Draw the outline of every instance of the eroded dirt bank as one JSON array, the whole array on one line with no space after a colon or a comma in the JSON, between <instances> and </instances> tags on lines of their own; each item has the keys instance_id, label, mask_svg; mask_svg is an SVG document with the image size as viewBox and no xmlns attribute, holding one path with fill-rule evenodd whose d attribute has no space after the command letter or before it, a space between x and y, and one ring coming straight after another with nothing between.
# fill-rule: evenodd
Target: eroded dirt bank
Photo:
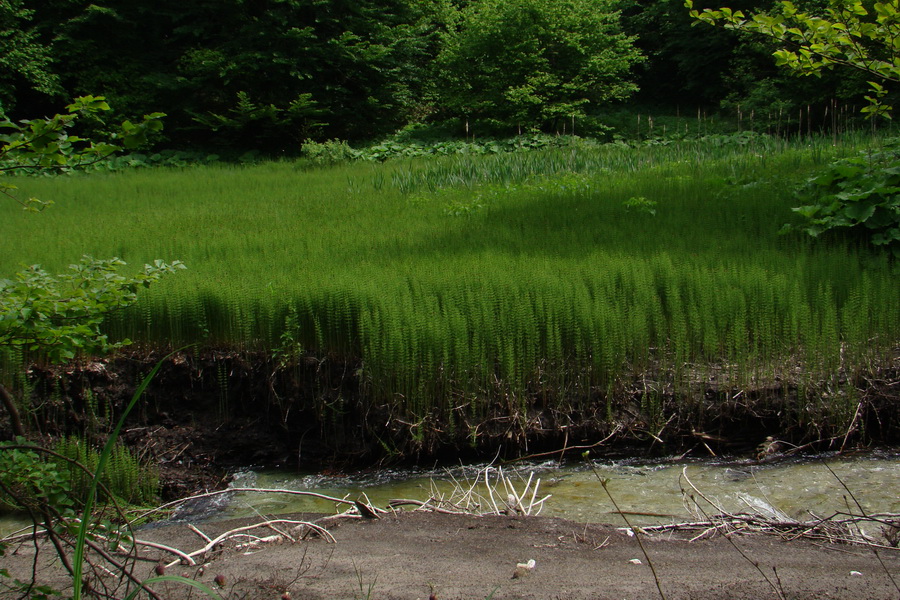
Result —
<instances>
[{"instance_id":1,"label":"eroded dirt bank","mask_svg":"<svg viewBox=\"0 0 900 600\"><path fill-rule=\"evenodd\" d=\"M900 439L900 358L869 373L844 376L817 389L799 389L786 380L740 388L714 381L680 388L664 378L638 376L605 388L584 390L590 402L549 401L545 393L526 393L514 403L490 399L486 416L475 421L467 407L474 399L459 398L459 406L441 415L437 410L419 415L417 423L393 405L371 400L360 364L329 357L304 356L285 363L263 353L207 351L178 353L166 360L130 419L122 439L161 467L165 499L220 485L228 469L239 466L299 465L327 469L427 459L464 460L568 452L613 452L708 455L715 453L754 455L769 435L784 442L782 450L799 446L818 451L870 444L896 444ZM29 374L34 426L43 434L90 433L100 437L162 354L132 350L107 359L50 368L32 368ZM840 403L842 410L830 410L831 403Z\"/></svg>"}]
</instances>

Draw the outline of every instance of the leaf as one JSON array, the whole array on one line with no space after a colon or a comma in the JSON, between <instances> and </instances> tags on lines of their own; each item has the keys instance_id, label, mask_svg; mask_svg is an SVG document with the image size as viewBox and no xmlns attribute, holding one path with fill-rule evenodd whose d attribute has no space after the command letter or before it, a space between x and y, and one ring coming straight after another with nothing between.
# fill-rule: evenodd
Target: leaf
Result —
<instances>
[{"instance_id":1,"label":"leaf","mask_svg":"<svg viewBox=\"0 0 900 600\"><path fill-rule=\"evenodd\" d=\"M844 208L843 212L850 220L858 222L863 222L870 218L874 213L876 209L876 204L860 202L858 203L849 204Z\"/></svg>"},{"instance_id":2,"label":"leaf","mask_svg":"<svg viewBox=\"0 0 900 600\"><path fill-rule=\"evenodd\" d=\"M792 208L791 210L807 218L813 218L819 211L821 207L816 205L807 205L809 206L804 206Z\"/></svg>"}]
</instances>

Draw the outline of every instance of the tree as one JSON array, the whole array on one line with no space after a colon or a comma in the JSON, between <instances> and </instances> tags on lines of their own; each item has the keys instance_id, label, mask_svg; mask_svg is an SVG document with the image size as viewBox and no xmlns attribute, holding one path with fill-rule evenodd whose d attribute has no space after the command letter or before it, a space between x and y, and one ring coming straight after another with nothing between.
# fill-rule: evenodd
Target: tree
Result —
<instances>
[{"instance_id":1,"label":"tree","mask_svg":"<svg viewBox=\"0 0 900 600\"><path fill-rule=\"evenodd\" d=\"M763 35L785 46L773 53L777 64L785 67L800 75L821 75L823 71L840 65L860 71L869 77L870 95L865 97L869 104L862 111L872 116L890 117L891 106L883 101L888 92L885 83L900 84L900 8L897 1L864 3L860 0L831 0L821 15L801 11L791 1L782 1L772 13L761 12L748 17L742 12L728 8L695 10L693 0L686 0L685 4L694 18L706 23Z\"/></svg>"},{"instance_id":2,"label":"tree","mask_svg":"<svg viewBox=\"0 0 900 600\"><path fill-rule=\"evenodd\" d=\"M734 50L740 43L738 36L725 30L702 31L692 25L693 21L684 9L682 0L659 0L652 2L637 0L621 0L623 29L629 34L637 37L635 44L649 59L637 69L639 91L636 97L651 102L663 101L695 109L699 106L715 106L722 98L726 88L724 79L732 69L731 63Z\"/></svg>"},{"instance_id":3,"label":"tree","mask_svg":"<svg viewBox=\"0 0 900 600\"><path fill-rule=\"evenodd\" d=\"M49 95L58 95L62 90L58 78L51 70L52 59L47 47L41 43L32 23L34 11L26 8L24 0L4 0L0 5L0 114L14 105L17 98L23 94L23 90L30 90Z\"/></svg>"},{"instance_id":4,"label":"tree","mask_svg":"<svg viewBox=\"0 0 900 600\"><path fill-rule=\"evenodd\" d=\"M427 78L424 71L433 58L435 25L449 0L284 0L265 2L230 0L184 2L176 0L99 0L87 3L76 0L31 0L37 29L53 57L63 85L73 95L99 89L124 114L148 112L149 107L168 106L167 133L173 144L198 146L241 153L254 149L272 154L297 152L306 137L364 139L393 131L417 110Z\"/></svg>"},{"instance_id":5,"label":"tree","mask_svg":"<svg viewBox=\"0 0 900 600\"><path fill-rule=\"evenodd\" d=\"M77 119L111 110L103 97L85 96L78 98L66 107L67 111L49 118L26 120L16 123L4 118L0 111L0 175L17 172L31 174L51 172L62 172L83 167L101 160L123 148L133 149L146 143L149 135L162 129L163 113L153 113L145 116L141 122L124 121L108 142L100 142L83 138L70 133ZM16 185L0 180L0 192L15 200L26 210L38 211L52 203L33 198L22 200L15 195Z\"/></svg>"},{"instance_id":6,"label":"tree","mask_svg":"<svg viewBox=\"0 0 900 600\"><path fill-rule=\"evenodd\" d=\"M524 126L530 128L553 127L558 120L584 116L590 106L603 102L626 98L638 88L628 77L632 67L642 59L633 39L621 31L618 14L610 0L482 0L461 9L458 26L446 33L437 62L440 78L437 95L443 108L454 116L475 119L487 119L509 127Z\"/></svg>"},{"instance_id":7,"label":"tree","mask_svg":"<svg viewBox=\"0 0 900 600\"><path fill-rule=\"evenodd\" d=\"M866 86L860 75L828 71L818 78L803 78L777 66L772 59L772 53L779 48L774 41L763 36L723 28L699 27L684 6L684 0L620 0L623 27L628 34L637 36L636 44L648 60L636 70L640 90L633 99L638 104L676 108L683 114L699 110L720 109L744 115L742 127L758 127L775 133L797 127L800 110L819 112L816 122L827 123L826 115L833 115L835 107L858 105L863 96L857 92ZM731 0L729 6L734 10L768 12L776 4L776 0ZM825 6L825 0L802 0L805 5Z\"/></svg>"},{"instance_id":8,"label":"tree","mask_svg":"<svg viewBox=\"0 0 900 600\"><path fill-rule=\"evenodd\" d=\"M761 34L787 45L774 53L777 64L802 75L817 75L836 66L848 67L873 78L868 82L871 92L863 111L872 117L881 116L889 118L892 107L883 101L889 92L885 84L900 84L900 7L897 2L873 2L870 10L859 0L830 0L823 17L799 11L791 1L780 1L780 11L773 14L759 13L748 18L743 12L726 9L695 11L691 0L685 2L694 18L704 22ZM803 227L784 226L784 232L800 229L815 238L826 232L840 231L859 235L874 246L891 250L895 256L900 256L900 155L895 144L887 144L878 152L866 151L859 156L839 160L810 178L797 195L809 204L792 209L806 220Z\"/></svg>"}]
</instances>

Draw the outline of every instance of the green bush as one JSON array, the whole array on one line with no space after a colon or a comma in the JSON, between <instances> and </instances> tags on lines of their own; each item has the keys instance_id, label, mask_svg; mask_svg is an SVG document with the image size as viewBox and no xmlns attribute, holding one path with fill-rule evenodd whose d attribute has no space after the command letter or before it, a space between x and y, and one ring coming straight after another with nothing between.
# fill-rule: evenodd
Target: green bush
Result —
<instances>
[{"instance_id":1,"label":"green bush","mask_svg":"<svg viewBox=\"0 0 900 600\"><path fill-rule=\"evenodd\" d=\"M100 454L82 439L75 437L67 437L59 441L52 450L63 458L19 448L5 448L0 459L0 510L37 509L41 503L49 503L66 516L74 517L75 513L64 509L75 509L77 499L84 496L98 464ZM100 482L119 500L129 505L150 505L158 499L159 481L158 469L151 465L144 464L125 447L116 446L111 453L107 466L100 478Z\"/></svg>"},{"instance_id":2,"label":"green bush","mask_svg":"<svg viewBox=\"0 0 900 600\"><path fill-rule=\"evenodd\" d=\"M5 442L0 445L0 512L28 510L39 512L41 505L51 505L64 517L75 517L75 504L71 491L70 479L64 474L57 463L46 460L36 451L19 447L25 439L19 439L15 444Z\"/></svg>"},{"instance_id":3,"label":"green bush","mask_svg":"<svg viewBox=\"0 0 900 600\"><path fill-rule=\"evenodd\" d=\"M838 160L808 179L797 193L798 198L809 203L792 209L808 221L799 229L814 237L833 230L846 230L852 234L858 234L873 245L890 249L896 256L900 257L900 139L893 139L885 142L879 152L865 151L854 157ZM795 229L786 225L785 230Z\"/></svg>"},{"instance_id":4,"label":"green bush","mask_svg":"<svg viewBox=\"0 0 900 600\"><path fill-rule=\"evenodd\" d=\"M347 141L332 139L321 143L310 140L306 140L301 147L301 155L314 163L322 165L340 163L358 158L359 153L348 145Z\"/></svg>"}]
</instances>

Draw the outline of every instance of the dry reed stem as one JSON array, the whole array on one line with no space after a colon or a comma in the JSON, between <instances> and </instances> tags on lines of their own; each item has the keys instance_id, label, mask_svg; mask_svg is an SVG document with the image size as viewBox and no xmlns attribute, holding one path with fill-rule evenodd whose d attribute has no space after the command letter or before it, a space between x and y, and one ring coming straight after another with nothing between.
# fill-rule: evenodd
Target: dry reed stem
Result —
<instances>
[{"instance_id":1,"label":"dry reed stem","mask_svg":"<svg viewBox=\"0 0 900 600\"><path fill-rule=\"evenodd\" d=\"M808 521L790 519L775 509L769 516L759 511L751 513L733 513L726 510L696 487L687 476L685 467L681 476L695 494L719 512L707 518L684 522L656 525L649 525L637 528L642 533L648 534L679 531L700 531L690 541L702 539L721 531L726 537L736 533L777 535L788 541L803 539L825 541L832 544L844 544L877 549L900 551L900 548L879 543L863 533L859 527L861 523L889 524L895 519L900 519L900 513L880 513L869 515L836 512L828 517L816 517ZM755 508L749 503L744 502L751 509ZM693 499L696 508L700 508Z\"/></svg>"}]
</instances>

